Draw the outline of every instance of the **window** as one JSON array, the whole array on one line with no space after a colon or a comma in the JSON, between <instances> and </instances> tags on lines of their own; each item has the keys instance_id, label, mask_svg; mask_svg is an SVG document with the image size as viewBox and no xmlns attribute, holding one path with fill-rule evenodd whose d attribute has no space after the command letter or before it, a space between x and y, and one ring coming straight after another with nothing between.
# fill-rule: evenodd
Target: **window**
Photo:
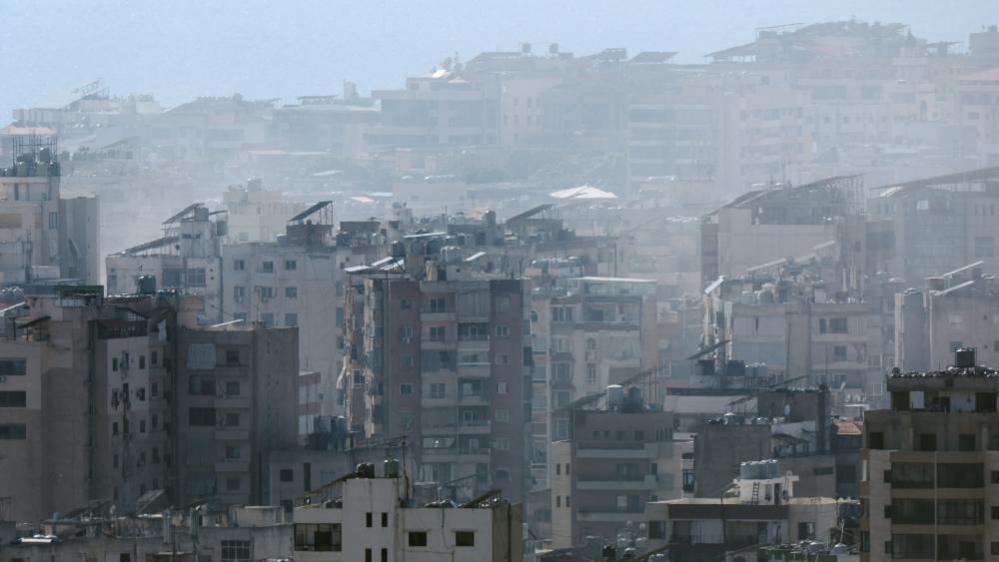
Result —
<instances>
[{"instance_id":1,"label":"window","mask_svg":"<svg viewBox=\"0 0 999 562\"><path fill-rule=\"evenodd\" d=\"M240 457L240 450L239 446L233 445L225 445L225 458L228 460L238 460Z\"/></svg>"},{"instance_id":2,"label":"window","mask_svg":"<svg viewBox=\"0 0 999 562\"><path fill-rule=\"evenodd\" d=\"M342 529L340 524L295 524L295 550L304 551L331 552L340 552L342 548Z\"/></svg>"},{"instance_id":3,"label":"window","mask_svg":"<svg viewBox=\"0 0 999 562\"><path fill-rule=\"evenodd\" d=\"M994 484L999 484L999 471L991 471L991 477L990 475L991 483Z\"/></svg>"},{"instance_id":4,"label":"window","mask_svg":"<svg viewBox=\"0 0 999 562\"><path fill-rule=\"evenodd\" d=\"M191 407L189 410L189 425L199 427L214 426L216 421L215 409L210 407Z\"/></svg>"},{"instance_id":5,"label":"window","mask_svg":"<svg viewBox=\"0 0 999 562\"><path fill-rule=\"evenodd\" d=\"M999 542L991 542L990 545L990 554L996 556L994 555L999 555Z\"/></svg>"},{"instance_id":6,"label":"window","mask_svg":"<svg viewBox=\"0 0 999 562\"><path fill-rule=\"evenodd\" d=\"M0 424L0 440L22 440L26 439L26 424Z\"/></svg>"},{"instance_id":7,"label":"window","mask_svg":"<svg viewBox=\"0 0 999 562\"><path fill-rule=\"evenodd\" d=\"M495 420L498 422L510 422L510 413L508 409L499 408L495 410Z\"/></svg>"},{"instance_id":8,"label":"window","mask_svg":"<svg viewBox=\"0 0 999 562\"><path fill-rule=\"evenodd\" d=\"M240 365L240 355L238 349L227 349L225 355L226 365Z\"/></svg>"},{"instance_id":9,"label":"window","mask_svg":"<svg viewBox=\"0 0 999 562\"><path fill-rule=\"evenodd\" d=\"M444 341L446 337L446 327L441 326L439 327L430 327L429 333L430 341Z\"/></svg>"},{"instance_id":10,"label":"window","mask_svg":"<svg viewBox=\"0 0 999 562\"><path fill-rule=\"evenodd\" d=\"M884 432L872 432L868 434L867 441L868 439L867 447L870 449L884 449Z\"/></svg>"},{"instance_id":11,"label":"window","mask_svg":"<svg viewBox=\"0 0 999 562\"><path fill-rule=\"evenodd\" d=\"M146 420L140 420L139 427L139 432L141 433L145 433L146 431Z\"/></svg>"},{"instance_id":12,"label":"window","mask_svg":"<svg viewBox=\"0 0 999 562\"><path fill-rule=\"evenodd\" d=\"M934 451L937 449L936 440L936 435L929 433L924 433L919 435L919 451Z\"/></svg>"},{"instance_id":13,"label":"window","mask_svg":"<svg viewBox=\"0 0 999 562\"><path fill-rule=\"evenodd\" d=\"M296 260L285 260L285 264L284 266L286 271L290 271L297 270L297 264Z\"/></svg>"},{"instance_id":14,"label":"window","mask_svg":"<svg viewBox=\"0 0 999 562\"><path fill-rule=\"evenodd\" d=\"M495 364L498 366L505 366L510 364L510 354L495 354Z\"/></svg>"},{"instance_id":15,"label":"window","mask_svg":"<svg viewBox=\"0 0 999 562\"><path fill-rule=\"evenodd\" d=\"M959 440L958 447L959 451L976 451L976 446L975 448L976 443L975 434L959 434Z\"/></svg>"},{"instance_id":16,"label":"window","mask_svg":"<svg viewBox=\"0 0 999 562\"><path fill-rule=\"evenodd\" d=\"M225 414L225 427L240 427L240 414L237 412L230 412Z\"/></svg>"},{"instance_id":17,"label":"window","mask_svg":"<svg viewBox=\"0 0 999 562\"><path fill-rule=\"evenodd\" d=\"M365 551L365 562L373 562L373 556L372 549L370 548L366 548Z\"/></svg>"},{"instance_id":18,"label":"window","mask_svg":"<svg viewBox=\"0 0 999 562\"><path fill-rule=\"evenodd\" d=\"M597 379L597 368L596 364L592 363L586 363L586 381L589 383L595 383Z\"/></svg>"},{"instance_id":19,"label":"window","mask_svg":"<svg viewBox=\"0 0 999 562\"><path fill-rule=\"evenodd\" d=\"M994 238L986 236L988 237L974 237L974 255L978 258L989 258L994 257Z\"/></svg>"},{"instance_id":20,"label":"window","mask_svg":"<svg viewBox=\"0 0 999 562\"><path fill-rule=\"evenodd\" d=\"M257 290L261 299L270 299L275 296L275 292L273 287L267 286L258 286Z\"/></svg>"},{"instance_id":21,"label":"window","mask_svg":"<svg viewBox=\"0 0 999 562\"><path fill-rule=\"evenodd\" d=\"M240 395L240 383L237 381L227 381L225 384L225 392L226 396L231 397Z\"/></svg>"},{"instance_id":22,"label":"window","mask_svg":"<svg viewBox=\"0 0 999 562\"><path fill-rule=\"evenodd\" d=\"M260 265L260 272L265 273L274 273L274 261L263 261Z\"/></svg>"},{"instance_id":23,"label":"window","mask_svg":"<svg viewBox=\"0 0 999 562\"><path fill-rule=\"evenodd\" d=\"M139 361L138 363L139 369L145 369L146 367L146 359L145 355L140 355L139 357Z\"/></svg>"},{"instance_id":24,"label":"window","mask_svg":"<svg viewBox=\"0 0 999 562\"><path fill-rule=\"evenodd\" d=\"M508 326L502 325L497 325L495 329L495 334L497 338L508 338L510 335L510 331Z\"/></svg>"},{"instance_id":25,"label":"window","mask_svg":"<svg viewBox=\"0 0 999 562\"><path fill-rule=\"evenodd\" d=\"M493 445L496 450L503 451L508 451L510 448L510 443L509 438L501 437L494 440Z\"/></svg>"},{"instance_id":26,"label":"window","mask_svg":"<svg viewBox=\"0 0 999 562\"><path fill-rule=\"evenodd\" d=\"M186 274L187 282L187 286L192 287L206 287L206 274L204 268L193 268L187 270Z\"/></svg>"},{"instance_id":27,"label":"window","mask_svg":"<svg viewBox=\"0 0 999 562\"><path fill-rule=\"evenodd\" d=\"M847 361L847 350L846 346L837 345L833 347L833 361Z\"/></svg>"},{"instance_id":28,"label":"window","mask_svg":"<svg viewBox=\"0 0 999 562\"><path fill-rule=\"evenodd\" d=\"M50 229L57 229L59 225L58 214L57 212L50 212L48 216L48 225Z\"/></svg>"},{"instance_id":29,"label":"window","mask_svg":"<svg viewBox=\"0 0 999 562\"><path fill-rule=\"evenodd\" d=\"M250 559L250 541L232 540L221 540L221 556L222 562L248 562Z\"/></svg>"},{"instance_id":30,"label":"window","mask_svg":"<svg viewBox=\"0 0 999 562\"><path fill-rule=\"evenodd\" d=\"M430 308L430 313L441 313L446 312L446 299L442 297L438 297L436 298L431 298L429 302Z\"/></svg>"},{"instance_id":31,"label":"window","mask_svg":"<svg viewBox=\"0 0 999 562\"><path fill-rule=\"evenodd\" d=\"M400 355L400 366L405 369L414 368L414 359L412 355L406 354Z\"/></svg>"},{"instance_id":32,"label":"window","mask_svg":"<svg viewBox=\"0 0 999 562\"><path fill-rule=\"evenodd\" d=\"M388 527L388 513L386 512L382 512L381 515L381 525L384 529Z\"/></svg>"},{"instance_id":33,"label":"window","mask_svg":"<svg viewBox=\"0 0 999 562\"><path fill-rule=\"evenodd\" d=\"M281 469L279 473L281 483L282 482L294 482L294 473L292 469Z\"/></svg>"},{"instance_id":34,"label":"window","mask_svg":"<svg viewBox=\"0 0 999 562\"><path fill-rule=\"evenodd\" d=\"M365 526L369 528L373 526L373 514L372 512L368 512L366 513L365 522Z\"/></svg>"},{"instance_id":35,"label":"window","mask_svg":"<svg viewBox=\"0 0 999 562\"><path fill-rule=\"evenodd\" d=\"M498 395L503 395L507 394L508 390L507 383L503 382L498 382L497 385L497 389L496 391Z\"/></svg>"},{"instance_id":36,"label":"window","mask_svg":"<svg viewBox=\"0 0 999 562\"><path fill-rule=\"evenodd\" d=\"M407 310L411 308L411 303L412 302L407 299L400 299L399 303L400 307L400 309Z\"/></svg>"},{"instance_id":37,"label":"window","mask_svg":"<svg viewBox=\"0 0 999 562\"><path fill-rule=\"evenodd\" d=\"M274 317L273 313L262 313L260 316L260 320L265 326L269 328L274 325Z\"/></svg>"},{"instance_id":38,"label":"window","mask_svg":"<svg viewBox=\"0 0 999 562\"><path fill-rule=\"evenodd\" d=\"M290 299L297 299L298 294L297 291L297 287L285 287L285 298Z\"/></svg>"},{"instance_id":39,"label":"window","mask_svg":"<svg viewBox=\"0 0 999 562\"><path fill-rule=\"evenodd\" d=\"M18 358L0 358L0 376L26 376L26 359Z\"/></svg>"},{"instance_id":40,"label":"window","mask_svg":"<svg viewBox=\"0 0 999 562\"><path fill-rule=\"evenodd\" d=\"M435 399L442 399L446 397L446 383L430 383L430 398Z\"/></svg>"},{"instance_id":41,"label":"window","mask_svg":"<svg viewBox=\"0 0 999 562\"><path fill-rule=\"evenodd\" d=\"M240 487L240 478L237 476L230 476L226 478L226 491L239 491Z\"/></svg>"},{"instance_id":42,"label":"window","mask_svg":"<svg viewBox=\"0 0 999 562\"><path fill-rule=\"evenodd\" d=\"M17 408L21 408L26 407L26 391L2 391L0 394L0 408L6 407Z\"/></svg>"},{"instance_id":43,"label":"window","mask_svg":"<svg viewBox=\"0 0 999 562\"><path fill-rule=\"evenodd\" d=\"M475 535L474 531L455 531L455 547L471 547L475 546Z\"/></svg>"},{"instance_id":44,"label":"window","mask_svg":"<svg viewBox=\"0 0 999 562\"><path fill-rule=\"evenodd\" d=\"M408 547L427 547L427 531L412 531L408 533Z\"/></svg>"},{"instance_id":45,"label":"window","mask_svg":"<svg viewBox=\"0 0 999 562\"><path fill-rule=\"evenodd\" d=\"M286 313L284 317L284 322L285 326L290 327L294 327L298 325L298 318L297 313Z\"/></svg>"},{"instance_id":46,"label":"window","mask_svg":"<svg viewBox=\"0 0 999 562\"><path fill-rule=\"evenodd\" d=\"M401 383L400 386L400 394L406 396L413 394L413 388L412 384L408 383Z\"/></svg>"},{"instance_id":47,"label":"window","mask_svg":"<svg viewBox=\"0 0 999 562\"><path fill-rule=\"evenodd\" d=\"M566 307L561 306L557 307L552 307L552 322L571 322L573 319L573 309L570 307Z\"/></svg>"},{"instance_id":48,"label":"window","mask_svg":"<svg viewBox=\"0 0 999 562\"><path fill-rule=\"evenodd\" d=\"M233 262L233 269L237 271L240 271L245 270L245 260L241 259L234 259Z\"/></svg>"}]
</instances>

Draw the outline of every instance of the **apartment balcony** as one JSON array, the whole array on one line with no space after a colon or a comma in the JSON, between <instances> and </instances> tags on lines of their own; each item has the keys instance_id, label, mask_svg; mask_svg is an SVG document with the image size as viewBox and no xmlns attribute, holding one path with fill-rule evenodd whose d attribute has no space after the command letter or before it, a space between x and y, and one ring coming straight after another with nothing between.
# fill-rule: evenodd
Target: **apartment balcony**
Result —
<instances>
[{"instance_id":1,"label":"apartment balcony","mask_svg":"<svg viewBox=\"0 0 999 562\"><path fill-rule=\"evenodd\" d=\"M488 352L490 348L490 341L488 337L483 337L481 338L459 338L457 345L458 352Z\"/></svg>"},{"instance_id":2,"label":"apartment balcony","mask_svg":"<svg viewBox=\"0 0 999 562\"><path fill-rule=\"evenodd\" d=\"M225 397L216 399L216 407L230 409L249 409L251 406L251 401L249 397Z\"/></svg>"},{"instance_id":3,"label":"apartment balcony","mask_svg":"<svg viewBox=\"0 0 999 562\"><path fill-rule=\"evenodd\" d=\"M656 458L658 454L656 444L625 443L614 445L593 445L581 444L577 449L577 457L581 459L649 459Z\"/></svg>"},{"instance_id":4,"label":"apartment balcony","mask_svg":"<svg viewBox=\"0 0 999 562\"><path fill-rule=\"evenodd\" d=\"M457 318L455 312L452 311L448 312L430 312L426 311L420 313L420 317L421 323L428 323L437 324L452 323L456 322Z\"/></svg>"},{"instance_id":5,"label":"apartment balcony","mask_svg":"<svg viewBox=\"0 0 999 562\"><path fill-rule=\"evenodd\" d=\"M471 421L463 421L458 424L458 433L466 435L474 435L489 434L491 431L491 424L489 420L475 420Z\"/></svg>"},{"instance_id":6,"label":"apartment balcony","mask_svg":"<svg viewBox=\"0 0 999 562\"><path fill-rule=\"evenodd\" d=\"M214 465L215 472L219 473L234 472L248 472L250 469L250 462L247 460L242 460L226 459L228 460L217 461Z\"/></svg>"},{"instance_id":7,"label":"apartment balcony","mask_svg":"<svg viewBox=\"0 0 999 562\"><path fill-rule=\"evenodd\" d=\"M454 395L444 396L445 397L435 398L426 396L422 397L420 403L422 408L451 407L457 405L457 399Z\"/></svg>"},{"instance_id":8,"label":"apartment balcony","mask_svg":"<svg viewBox=\"0 0 999 562\"><path fill-rule=\"evenodd\" d=\"M491 365L487 362L479 362L477 363L457 363L457 369L458 377L463 378L488 378L491 373Z\"/></svg>"},{"instance_id":9,"label":"apartment balcony","mask_svg":"<svg viewBox=\"0 0 999 562\"><path fill-rule=\"evenodd\" d=\"M422 338L420 342L421 350L434 351L445 351L454 349L457 342L453 339L449 338L439 339L432 339L428 338Z\"/></svg>"},{"instance_id":10,"label":"apartment balcony","mask_svg":"<svg viewBox=\"0 0 999 562\"><path fill-rule=\"evenodd\" d=\"M481 394L468 394L460 396L457 401L457 406L487 406L490 404L489 400Z\"/></svg>"},{"instance_id":11,"label":"apartment balcony","mask_svg":"<svg viewBox=\"0 0 999 562\"><path fill-rule=\"evenodd\" d=\"M249 441L250 437L250 433L249 430L234 429L217 429L215 432L214 437L216 441Z\"/></svg>"},{"instance_id":12,"label":"apartment balcony","mask_svg":"<svg viewBox=\"0 0 999 562\"><path fill-rule=\"evenodd\" d=\"M644 475L646 476L629 479L620 478L604 479L577 479L576 488L581 491L587 490L598 491L649 491L657 489L659 485L659 479L657 475Z\"/></svg>"},{"instance_id":13,"label":"apartment balcony","mask_svg":"<svg viewBox=\"0 0 999 562\"><path fill-rule=\"evenodd\" d=\"M424 463L452 463L457 462L459 453L458 449L451 447L453 448L439 448L441 449L426 448L422 449L421 460Z\"/></svg>"},{"instance_id":14,"label":"apartment balcony","mask_svg":"<svg viewBox=\"0 0 999 562\"><path fill-rule=\"evenodd\" d=\"M490 448L462 448L458 451L460 459L458 460L461 462L471 462L482 463L489 462L490 458Z\"/></svg>"}]
</instances>

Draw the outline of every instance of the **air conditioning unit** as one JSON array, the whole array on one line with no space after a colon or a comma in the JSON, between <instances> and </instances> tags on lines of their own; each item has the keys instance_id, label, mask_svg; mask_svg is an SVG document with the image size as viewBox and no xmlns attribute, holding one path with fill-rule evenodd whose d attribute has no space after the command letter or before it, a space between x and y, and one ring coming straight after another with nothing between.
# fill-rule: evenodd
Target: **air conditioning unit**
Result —
<instances>
[{"instance_id":1,"label":"air conditioning unit","mask_svg":"<svg viewBox=\"0 0 999 562\"><path fill-rule=\"evenodd\" d=\"M7 381L7 376L5 375L0 375L0 383L3 383Z\"/></svg>"}]
</instances>

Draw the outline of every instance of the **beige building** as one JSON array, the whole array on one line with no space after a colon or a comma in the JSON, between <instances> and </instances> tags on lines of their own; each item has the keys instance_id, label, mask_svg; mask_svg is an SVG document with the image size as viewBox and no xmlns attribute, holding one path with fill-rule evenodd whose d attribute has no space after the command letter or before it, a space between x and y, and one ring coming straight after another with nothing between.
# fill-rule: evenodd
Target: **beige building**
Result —
<instances>
[{"instance_id":1,"label":"beige building","mask_svg":"<svg viewBox=\"0 0 999 562\"><path fill-rule=\"evenodd\" d=\"M904 371L943 369L951 361L955 348L974 347L980 360L987 364L999 364L999 302L995 297L997 282L995 278L981 273L985 262L980 261L940 276L927 279L925 289L919 290L911 289L896 296L896 353L899 367Z\"/></svg>"},{"instance_id":2,"label":"beige building","mask_svg":"<svg viewBox=\"0 0 999 562\"><path fill-rule=\"evenodd\" d=\"M550 461L552 543L555 549L581 545L585 537L593 536L602 537L605 542L613 542L628 522L643 522L646 502L682 497L684 455L693 451L693 442L673 439L673 415L646 407L637 388L633 388L626 398L622 387L609 388L605 409L586 410L578 409L572 412L572 429L568 439L552 443Z\"/></svg>"},{"instance_id":3,"label":"beige building","mask_svg":"<svg viewBox=\"0 0 999 562\"><path fill-rule=\"evenodd\" d=\"M371 469L370 474L359 474L343 479L342 484L328 488L328 501L319 498L309 505L294 510L295 532L294 559L307 562L519 562L523 559L522 516L520 506L501 499L488 497L456 507L447 505L415 506L408 488L409 479L385 461L386 472L375 478L374 465L365 465Z\"/></svg>"},{"instance_id":4,"label":"beige building","mask_svg":"<svg viewBox=\"0 0 999 562\"><path fill-rule=\"evenodd\" d=\"M60 188L60 167L55 155L57 148L54 138L40 140L33 136L16 136L13 141L16 149L14 165L0 172L0 284L22 284L61 278L71 278L83 283L97 283L100 271L98 229L99 220L96 196L63 193Z\"/></svg>"},{"instance_id":5,"label":"beige building","mask_svg":"<svg viewBox=\"0 0 999 562\"><path fill-rule=\"evenodd\" d=\"M284 234L288 219L305 209L305 205L288 201L281 191L265 190L261 179L253 179L248 181L246 186L231 186L223 193L222 202L227 212L227 230L226 243L259 242L274 242L279 235Z\"/></svg>"},{"instance_id":6,"label":"beige building","mask_svg":"<svg viewBox=\"0 0 999 562\"><path fill-rule=\"evenodd\" d=\"M796 497L794 490L798 477L790 472L781 474L775 461L742 463L739 476L713 497L676 499L648 503L645 513L648 523L648 548L652 550L665 549L669 560L680 562L690 560L740 560L739 556L728 558L727 553L758 546L792 543L809 540L829 541L831 532L839 526L841 506L850 502L826 497Z\"/></svg>"},{"instance_id":7,"label":"beige building","mask_svg":"<svg viewBox=\"0 0 999 562\"><path fill-rule=\"evenodd\" d=\"M176 289L202 298L205 307L203 318L205 323L220 321L223 317L222 300L222 241L226 232L226 221L200 203L194 203L163 222L164 236L110 255L106 257L107 294L133 294L150 288L139 285L142 277L152 278L152 289Z\"/></svg>"},{"instance_id":8,"label":"beige building","mask_svg":"<svg viewBox=\"0 0 999 562\"><path fill-rule=\"evenodd\" d=\"M199 498L214 497L223 505L260 503L265 496L264 455L269 450L293 448L297 443L298 328L270 328L258 323L249 324L231 322L205 328L181 328L176 336L178 341L175 407L177 414L175 431L181 438L176 441L177 477L176 501L183 505Z\"/></svg>"},{"instance_id":9,"label":"beige building","mask_svg":"<svg viewBox=\"0 0 999 562\"><path fill-rule=\"evenodd\" d=\"M171 428L173 418L169 402L173 381L169 367L173 353L172 344L167 338L167 325L173 324L178 308L148 295L104 300L101 287L66 287L60 287L56 294L26 297L27 314L13 320L15 324L0 341L0 438L4 444L0 458L0 469L6 476L0 483L0 496L10 500L12 519L32 521L81 507L91 500L113 501L124 513L135 508L148 493L170 491L173 462Z\"/></svg>"},{"instance_id":10,"label":"beige building","mask_svg":"<svg viewBox=\"0 0 999 562\"><path fill-rule=\"evenodd\" d=\"M999 531L993 523L996 514L994 485L999 479L999 461L994 452L999 446L999 417L997 413L997 371L976 365L974 350L963 349L956 352L955 365L939 371L910 373L894 372L888 378L887 389L891 396L891 409L868 412L865 417L861 496L865 507L861 527L861 559L865 561L930 559L943 560L992 560L999 554Z\"/></svg>"}]
</instances>

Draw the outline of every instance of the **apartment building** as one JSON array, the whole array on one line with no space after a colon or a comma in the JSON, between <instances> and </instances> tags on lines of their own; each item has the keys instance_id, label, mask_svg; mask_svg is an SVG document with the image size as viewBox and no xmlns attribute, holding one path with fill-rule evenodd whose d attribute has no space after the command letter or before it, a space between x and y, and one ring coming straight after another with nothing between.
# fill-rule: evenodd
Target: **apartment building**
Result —
<instances>
[{"instance_id":1,"label":"apartment building","mask_svg":"<svg viewBox=\"0 0 999 562\"><path fill-rule=\"evenodd\" d=\"M340 389L344 394L349 427L367 437L407 436L420 463L415 482L447 484L461 497L470 497L478 490L500 488L507 497L521 498L525 473L525 402L530 394L524 360L528 340L525 330L524 282L476 269L475 260L467 261L458 254L440 251L443 233L408 235L397 248L404 253L364 266L347 269L352 278L347 300L347 324L345 364Z\"/></svg>"},{"instance_id":2,"label":"apartment building","mask_svg":"<svg viewBox=\"0 0 999 562\"><path fill-rule=\"evenodd\" d=\"M753 275L730 279L720 279L705 290L705 347L715 346L716 371L722 373L730 359L766 366L768 373L777 378L808 377L816 384L823 383L835 388L844 386L877 395L877 377L883 362L895 354L881 328L884 316L879 304L861 302L856 291L836 291L836 285L823 279L821 268L815 268L814 278L808 272L812 269L808 264L791 263L776 266L784 273ZM788 275L791 269L798 273Z\"/></svg>"},{"instance_id":3,"label":"apartment building","mask_svg":"<svg viewBox=\"0 0 999 562\"><path fill-rule=\"evenodd\" d=\"M3 372L0 376L0 438L5 443L0 461L5 477L0 485L0 496L11 500L13 519L31 521L84 506L91 500L107 499L125 512L136 508L147 493L171 491L173 462L171 430L173 419L170 403L173 381L170 369L172 346L165 333L180 309L149 295L104 300L101 286L61 286L51 295L27 295L20 315L6 317L4 322L12 322L0 343Z\"/></svg>"},{"instance_id":4,"label":"apartment building","mask_svg":"<svg viewBox=\"0 0 999 562\"><path fill-rule=\"evenodd\" d=\"M734 277L742 275L752 268L788 258L795 258L813 253L816 246L831 242L844 242L849 226L855 222L862 211L864 202L862 178L857 175L830 178L794 187L780 185L766 189L750 191L704 217L701 230L701 262L702 286L706 286L721 276Z\"/></svg>"},{"instance_id":5,"label":"apartment building","mask_svg":"<svg viewBox=\"0 0 999 562\"><path fill-rule=\"evenodd\" d=\"M423 561L428 562L520 562L524 556L520 505L486 495L458 507L444 503L418 505L413 502L407 477L387 461L385 474L375 478L373 464L362 465L367 472L346 478L336 487L337 497L294 509L295 530L294 559L306 562L344 561L385 562Z\"/></svg>"},{"instance_id":6,"label":"apartment building","mask_svg":"<svg viewBox=\"0 0 999 562\"><path fill-rule=\"evenodd\" d=\"M664 549L670 561L736 559L739 555L751 560L757 547L768 545L830 539L832 531L838 528L841 512L850 502L826 497L799 497L795 492L796 475L789 473L780 474L776 461L742 463L738 476L714 497L688 498L650 502L645 509L648 522L648 546L650 550Z\"/></svg>"},{"instance_id":7,"label":"apartment building","mask_svg":"<svg viewBox=\"0 0 999 562\"><path fill-rule=\"evenodd\" d=\"M106 261L107 289L109 294L133 294L141 291L140 278L147 278L155 288L176 289L188 294L202 297L205 306L204 317L206 322L220 322L223 316L222 243L226 234L226 220L217 213L212 213L203 203L195 203L162 222L164 236L107 256Z\"/></svg>"},{"instance_id":8,"label":"apartment building","mask_svg":"<svg viewBox=\"0 0 999 562\"><path fill-rule=\"evenodd\" d=\"M678 498L683 495L684 456L693 452L693 442L674 439L672 414L645 404L639 389L632 386L626 396L623 387L613 385L607 389L606 400L601 409L573 409L571 430L568 438L552 443L550 461L552 543L555 548L566 548L582 544L585 537L601 537L606 542L614 542L627 523L644 521L645 504L650 501Z\"/></svg>"},{"instance_id":9,"label":"apartment building","mask_svg":"<svg viewBox=\"0 0 999 562\"><path fill-rule=\"evenodd\" d=\"M949 363L955 350L962 347L973 347L981 361L988 364L999 362L999 320L995 294L998 288L996 278L982 274L985 262L981 260L937 277L928 278L924 289L910 289L896 295L896 353L899 367L904 371L940 370Z\"/></svg>"},{"instance_id":10,"label":"apartment building","mask_svg":"<svg viewBox=\"0 0 999 562\"><path fill-rule=\"evenodd\" d=\"M221 505L256 505L265 497L264 454L269 450L293 448L297 445L298 384L298 329L293 327L268 327L260 323L231 322L207 327L179 327L177 337L176 383L174 396L176 443L177 503L184 504L206 497L215 497Z\"/></svg>"},{"instance_id":11,"label":"apartment building","mask_svg":"<svg viewBox=\"0 0 999 562\"><path fill-rule=\"evenodd\" d=\"M188 511L183 510L146 513L138 516L124 516L109 509L113 505L106 502L96 507L66 513L35 528L36 536L24 536L24 530L6 537L0 529L0 538L4 545L0 552L0 562L28 561L45 559L51 562L72 562L81 558L128 560L149 560L165 558L187 562L195 560L286 559L292 555L293 525L289 519L283 519L279 508L268 506L234 506L224 510L211 510L202 504Z\"/></svg>"},{"instance_id":12,"label":"apartment building","mask_svg":"<svg viewBox=\"0 0 999 562\"><path fill-rule=\"evenodd\" d=\"M374 255L383 249L382 238L377 231L378 223L372 222L369 229L349 233L335 232L329 213L332 202L326 201L314 205L294 216L286 217L284 233L277 241L227 244L222 268L227 290L223 299L226 318L261 323L267 326L299 327L299 367L318 374L315 399L319 407L314 413L301 419L299 434L310 433L315 415L342 415L342 402L338 401L336 389L342 367L345 314L343 303L347 280L345 269L365 263L368 255Z\"/></svg>"},{"instance_id":13,"label":"apartment building","mask_svg":"<svg viewBox=\"0 0 999 562\"><path fill-rule=\"evenodd\" d=\"M265 190L261 179L256 178L248 181L246 186L229 186L222 195L222 203L227 213L226 243L259 242L272 242L285 232L285 227L289 217L296 215L305 209L305 205L288 200L281 191Z\"/></svg>"},{"instance_id":14,"label":"apartment building","mask_svg":"<svg viewBox=\"0 0 999 562\"><path fill-rule=\"evenodd\" d=\"M865 416L861 495L865 507L861 525L861 560L935 559L989 560L999 554L999 537L992 522L997 514L993 489L999 478L999 467L992 452L999 447L999 417L996 413L999 375L992 369L976 365L975 350L963 348L956 351L954 364L942 370L923 372L893 371L887 379L887 389L891 396L891 409L866 412Z\"/></svg>"},{"instance_id":15,"label":"apartment building","mask_svg":"<svg viewBox=\"0 0 999 562\"><path fill-rule=\"evenodd\" d=\"M869 222L879 227L866 246L870 271L882 271L891 276L901 278L912 284L921 284L923 280L980 260L983 273L990 275L999 274L999 263L996 259L999 228L994 218L999 204L999 167L990 167L887 185L873 189L875 195L868 200Z\"/></svg>"},{"instance_id":16,"label":"apartment building","mask_svg":"<svg viewBox=\"0 0 999 562\"><path fill-rule=\"evenodd\" d=\"M98 228L99 220L97 198L92 195L70 193L61 189L61 168L57 158L58 146L54 137L39 137L27 134L10 137L12 166L0 170L0 200L3 208L0 212L0 284L6 285L30 283L48 279L73 279L80 283L97 283L100 272Z\"/></svg>"}]
</instances>

